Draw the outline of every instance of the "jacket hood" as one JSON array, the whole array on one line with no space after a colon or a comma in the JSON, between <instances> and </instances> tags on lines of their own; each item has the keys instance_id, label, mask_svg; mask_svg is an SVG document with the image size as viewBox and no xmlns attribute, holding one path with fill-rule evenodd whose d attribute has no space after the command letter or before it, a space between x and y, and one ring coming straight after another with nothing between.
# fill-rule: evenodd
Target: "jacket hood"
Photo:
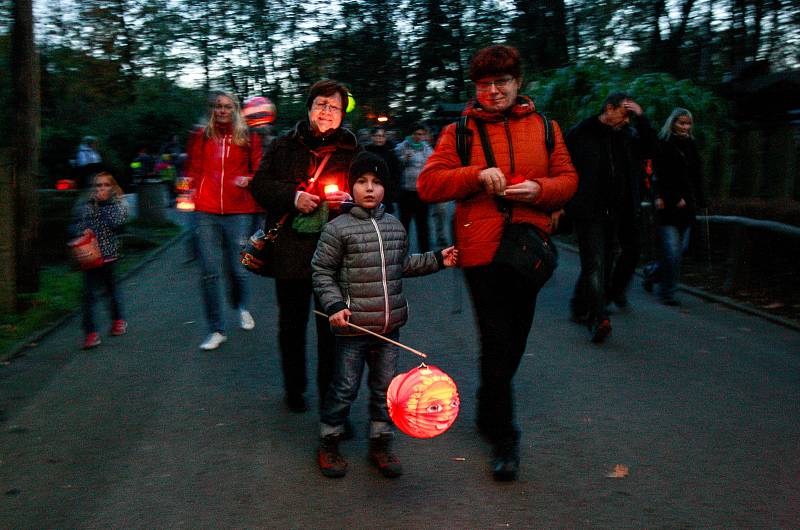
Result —
<instances>
[{"instance_id":1,"label":"jacket hood","mask_svg":"<svg viewBox=\"0 0 800 530\"><path fill-rule=\"evenodd\" d=\"M297 139L305 146L314 151L319 151L332 150L338 148L353 151L356 149L358 142L356 136L348 129L340 127L320 136L314 135L309 123L307 119L297 122L291 134L293 138Z\"/></svg>"},{"instance_id":2,"label":"jacket hood","mask_svg":"<svg viewBox=\"0 0 800 530\"><path fill-rule=\"evenodd\" d=\"M371 218L380 219L384 216L385 208L383 204L378 205L375 209L366 209L352 202L348 201L341 204L341 214L349 213L359 219L365 220Z\"/></svg>"},{"instance_id":3,"label":"jacket hood","mask_svg":"<svg viewBox=\"0 0 800 530\"><path fill-rule=\"evenodd\" d=\"M497 122L501 121L507 117L514 118L520 118L536 112L534 102L527 96L520 95L511 107L502 112L488 111L482 108L475 98L469 102L463 114L472 118L479 119L486 122Z\"/></svg>"}]
</instances>

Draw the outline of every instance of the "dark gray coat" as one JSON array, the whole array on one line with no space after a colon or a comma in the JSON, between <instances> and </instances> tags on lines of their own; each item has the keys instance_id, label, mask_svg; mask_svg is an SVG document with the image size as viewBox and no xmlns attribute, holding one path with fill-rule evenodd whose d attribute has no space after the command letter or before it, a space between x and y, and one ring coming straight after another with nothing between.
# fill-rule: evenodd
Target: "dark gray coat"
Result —
<instances>
[{"instance_id":1,"label":"dark gray coat","mask_svg":"<svg viewBox=\"0 0 800 530\"><path fill-rule=\"evenodd\" d=\"M315 292L327 314L331 315L348 307L352 313L350 322L374 332L384 334L402 326L408 319L408 304L402 292L402 277L423 275L435 272L443 267L441 252L409 255L407 234L400 221L391 215L385 214L383 205L371 210L345 203L342 214L324 226L312 263L312 279ZM355 330L349 328L335 331L340 334L360 334Z\"/></svg>"}]
</instances>

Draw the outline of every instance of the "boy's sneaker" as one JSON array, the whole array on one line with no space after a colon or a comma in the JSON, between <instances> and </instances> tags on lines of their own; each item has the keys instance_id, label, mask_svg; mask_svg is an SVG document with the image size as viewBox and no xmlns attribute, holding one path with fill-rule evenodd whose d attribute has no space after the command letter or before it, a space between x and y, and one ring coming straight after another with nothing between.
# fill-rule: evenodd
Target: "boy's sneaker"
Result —
<instances>
[{"instance_id":1,"label":"boy's sneaker","mask_svg":"<svg viewBox=\"0 0 800 530\"><path fill-rule=\"evenodd\" d=\"M199 347L203 350L212 350L216 349L223 343L227 340L226 336L218 332L214 332L207 337Z\"/></svg>"},{"instance_id":2,"label":"boy's sneaker","mask_svg":"<svg viewBox=\"0 0 800 530\"><path fill-rule=\"evenodd\" d=\"M245 309L240 309L240 325L241 329L246 330L252 330L255 326L255 322L252 316L249 311Z\"/></svg>"},{"instance_id":3,"label":"boy's sneaker","mask_svg":"<svg viewBox=\"0 0 800 530\"><path fill-rule=\"evenodd\" d=\"M509 438L497 441L493 447L493 454L492 469L494 481L513 481L517 480L520 462L519 449L519 437L516 435Z\"/></svg>"},{"instance_id":4,"label":"boy's sneaker","mask_svg":"<svg viewBox=\"0 0 800 530\"><path fill-rule=\"evenodd\" d=\"M93 348L101 344L100 335L96 332L92 332L87 334L84 342L83 349L88 349Z\"/></svg>"},{"instance_id":5,"label":"boy's sneaker","mask_svg":"<svg viewBox=\"0 0 800 530\"><path fill-rule=\"evenodd\" d=\"M320 439L320 443L317 454L318 458L318 463L321 473L325 476L331 478L340 478L345 476L348 466L347 462L340 453L338 447L340 436L339 434L330 434Z\"/></svg>"},{"instance_id":6,"label":"boy's sneaker","mask_svg":"<svg viewBox=\"0 0 800 530\"><path fill-rule=\"evenodd\" d=\"M111 335L118 336L123 335L127 332L128 324L125 320L120 319L113 321L111 331Z\"/></svg>"},{"instance_id":7,"label":"boy's sneaker","mask_svg":"<svg viewBox=\"0 0 800 530\"><path fill-rule=\"evenodd\" d=\"M391 441L393 437L391 433L383 433L378 437L369 439L369 447L368 458L371 464L375 466L381 473L384 477L391 478L400 477L403 473L402 465L399 460L391 451Z\"/></svg>"},{"instance_id":8,"label":"boy's sneaker","mask_svg":"<svg viewBox=\"0 0 800 530\"><path fill-rule=\"evenodd\" d=\"M591 328L591 342L598 344L604 342L607 337L611 334L612 329L611 325L610 320L606 318L594 324Z\"/></svg>"}]
</instances>

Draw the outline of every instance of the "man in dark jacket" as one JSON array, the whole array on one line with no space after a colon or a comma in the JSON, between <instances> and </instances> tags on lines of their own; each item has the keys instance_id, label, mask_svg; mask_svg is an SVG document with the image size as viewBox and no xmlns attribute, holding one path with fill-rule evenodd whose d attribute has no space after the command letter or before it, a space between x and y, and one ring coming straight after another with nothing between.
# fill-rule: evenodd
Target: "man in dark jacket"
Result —
<instances>
[{"instance_id":1,"label":"man in dark jacket","mask_svg":"<svg viewBox=\"0 0 800 530\"><path fill-rule=\"evenodd\" d=\"M612 93L604 100L601 112L580 122L567 133L566 141L573 164L579 175L578 191L565 208L574 223L580 253L581 270L571 302L572 320L588 324L593 342L602 343L612 330L606 306L610 301L621 307L627 305L625 291L636 267L640 250L637 219L640 206L639 185L643 158L650 158L655 142L655 134L640 105L624 93ZM617 243L621 252L615 262L614 255ZM636 121L635 129L629 125L632 119Z\"/></svg>"},{"instance_id":2,"label":"man in dark jacket","mask_svg":"<svg viewBox=\"0 0 800 530\"><path fill-rule=\"evenodd\" d=\"M387 132L385 128L381 126L373 128L370 135L371 143L365 146L366 150L378 155L385 161L388 167L388 172L386 182L384 182L385 192L384 204L387 213L394 213L394 205L399 198L401 171L402 169L399 160L394 151L394 146L387 141Z\"/></svg>"}]
</instances>

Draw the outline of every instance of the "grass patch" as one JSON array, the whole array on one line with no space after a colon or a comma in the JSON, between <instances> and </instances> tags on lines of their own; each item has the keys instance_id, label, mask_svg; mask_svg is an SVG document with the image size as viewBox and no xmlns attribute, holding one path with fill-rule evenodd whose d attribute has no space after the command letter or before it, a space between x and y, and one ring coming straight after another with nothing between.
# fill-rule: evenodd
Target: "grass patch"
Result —
<instances>
[{"instance_id":1,"label":"grass patch","mask_svg":"<svg viewBox=\"0 0 800 530\"><path fill-rule=\"evenodd\" d=\"M43 267L40 272L40 292L20 296L21 312L14 314L0 315L0 357L4 356L7 352L22 340L79 308L83 284L83 277L81 272L72 269L69 264L58 264ZM160 225L144 224L136 220L127 225L125 233L121 237L123 248L123 255L118 265L117 275L121 276L140 263L153 249L166 243L178 235L182 228L172 223Z\"/></svg>"}]
</instances>

